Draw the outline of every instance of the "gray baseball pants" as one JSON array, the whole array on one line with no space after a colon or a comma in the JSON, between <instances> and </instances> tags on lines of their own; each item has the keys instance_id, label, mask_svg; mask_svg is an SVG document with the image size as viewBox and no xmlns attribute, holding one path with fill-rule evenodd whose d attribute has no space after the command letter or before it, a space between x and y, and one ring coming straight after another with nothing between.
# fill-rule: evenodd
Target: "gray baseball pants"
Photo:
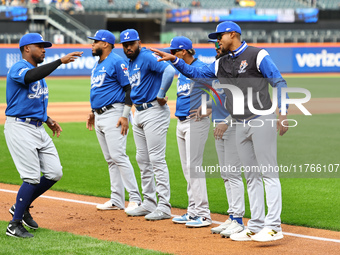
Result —
<instances>
[{"instance_id":1,"label":"gray baseball pants","mask_svg":"<svg viewBox=\"0 0 340 255\"><path fill-rule=\"evenodd\" d=\"M135 176L134 171L128 156L126 154L126 147L127 135L121 135L121 126L117 128L116 125L123 112L124 104L120 103L115 103L113 109L108 110L102 114L95 113L95 128L97 137L103 153L104 157L108 164L111 186L111 202L119 208L124 209L125 207L125 193L124 186L129 194L129 201L141 202L141 198Z\"/></svg>"},{"instance_id":2,"label":"gray baseball pants","mask_svg":"<svg viewBox=\"0 0 340 255\"><path fill-rule=\"evenodd\" d=\"M234 217L243 217L245 212L244 187L241 174L241 161L237 152L236 145L236 127L231 125L223 135L222 139L215 140L215 144L221 170L221 176L224 181L228 203L229 207L227 212Z\"/></svg>"},{"instance_id":3,"label":"gray baseball pants","mask_svg":"<svg viewBox=\"0 0 340 255\"><path fill-rule=\"evenodd\" d=\"M51 138L47 133L43 125L39 127L25 122L19 122L14 119L16 118L7 116L4 128L4 132L7 145L15 165L20 175L20 178L25 182L32 184L40 184L41 171L47 179L54 181L59 181L63 175L59 157L55 146Z\"/></svg>"},{"instance_id":4,"label":"gray baseball pants","mask_svg":"<svg viewBox=\"0 0 340 255\"><path fill-rule=\"evenodd\" d=\"M142 203L143 208L151 212L157 209L167 214L171 215L170 194L170 188L169 173L166 161L165 160L166 140L167 132L170 122L170 110L168 105L161 106L155 101L151 107L142 111L135 110L133 130L134 134L134 138L137 150L136 159L141 172L142 192L145 200ZM158 196L158 204L157 201L156 192Z\"/></svg>"},{"instance_id":5,"label":"gray baseball pants","mask_svg":"<svg viewBox=\"0 0 340 255\"><path fill-rule=\"evenodd\" d=\"M184 175L187 182L188 206L187 211L190 217L199 216L204 217L211 220L207 191L205 175L204 171L197 171L197 169L201 169L203 159L204 147L208 136L210 125L209 118L201 118L200 122L193 119L182 121L178 120L177 127L177 140L181 162Z\"/></svg>"},{"instance_id":6,"label":"gray baseball pants","mask_svg":"<svg viewBox=\"0 0 340 255\"><path fill-rule=\"evenodd\" d=\"M281 231L281 221L280 216L282 208L281 186L278 172L267 170L271 168L277 167L277 139L276 122L268 121L270 119L278 119L274 113L270 115L261 116L247 124L237 123L236 128L236 144L239 155L244 168L244 172L247 183L247 187L251 213L251 218L248 222L248 229L256 233L265 227L267 227L276 231ZM265 216L265 207L263 181L265 185L266 201L269 211Z\"/></svg>"}]
</instances>

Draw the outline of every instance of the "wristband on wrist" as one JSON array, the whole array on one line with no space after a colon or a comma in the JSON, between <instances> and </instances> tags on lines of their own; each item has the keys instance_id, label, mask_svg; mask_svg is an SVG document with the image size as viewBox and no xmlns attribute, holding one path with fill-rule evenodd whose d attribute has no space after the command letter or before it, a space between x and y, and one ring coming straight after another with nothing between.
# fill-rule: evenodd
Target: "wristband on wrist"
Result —
<instances>
[{"instance_id":1,"label":"wristband on wrist","mask_svg":"<svg viewBox=\"0 0 340 255\"><path fill-rule=\"evenodd\" d=\"M122 117L127 118L129 117L130 111L132 107L127 105L125 105L123 111Z\"/></svg>"}]
</instances>

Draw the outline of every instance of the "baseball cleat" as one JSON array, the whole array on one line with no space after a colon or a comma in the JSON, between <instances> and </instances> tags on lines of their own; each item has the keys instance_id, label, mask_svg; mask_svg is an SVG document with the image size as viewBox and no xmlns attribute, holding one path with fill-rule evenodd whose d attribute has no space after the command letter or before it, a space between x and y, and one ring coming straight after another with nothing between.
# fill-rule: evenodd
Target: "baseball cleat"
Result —
<instances>
[{"instance_id":1,"label":"baseball cleat","mask_svg":"<svg viewBox=\"0 0 340 255\"><path fill-rule=\"evenodd\" d=\"M136 202L130 201L132 202L129 202L127 207L126 207L124 211L126 212L131 211L135 209L142 204L140 203L142 202Z\"/></svg>"},{"instance_id":2,"label":"baseball cleat","mask_svg":"<svg viewBox=\"0 0 340 255\"><path fill-rule=\"evenodd\" d=\"M110 201L108 201L103 204L99 204L95 207L99 210L120 210L122 209L118 207L111 203L113 202Z\"/></svg>"},{"instance_id":3,"label":"baseball cleat","mask_svg":"<svg viewBox=\"0 0 340 255\"><path fill-rule=\"evenodd\" d=\"M151 212L143 208L143 206L140 206L135 209L130 211L128 211L125 213L129 216L144 216L151 213Z\"/></svg>"},{"instance_id":4,"label":"baseball cleat","mask_svg":"<svg viewBox=\"0 0 340 255\"><path fill-rule=\"evenodd\" d=\"M193 218L189 216L188 213L186 213L181 216L175 217L171 220L175 223L182 224L184 224L188 222Z\"/></svg>"},{"instance_id":5,"label":"baseball cleat","mask_svg":"<svg viewBox=\"0 0 340 255\"><path fill-rule=\"evenodd\" d=\"M153 221L157 220L170 219L171 217L172 216L163 212L158 209L155 210L155 211L146 215L145 218L147 220L153 220Z\"/></svg>"},{"instance_id":6,"label":"baseball cleat","mask_svg":"<svg viewBox=\"0 0 340 255\"><path fill-rule=\"evenodd\" d=\"M195 217L190 220L192 221L190 221L185 224L187 228L188 227L194 228L199 227L204 227L208 226L212 224L212 221L211 220L204 217L196 216Z\"/></svg>"},{"instance_id":7,"label":"baseball cleat","mask_svg":"<svg viewBox=\"0 0 340 255\"><path fill-rule=\"evenodd\" d=\"M211 229L212 234L219 234L230 226L232 222L231 218L228 218L225 222L218 226Z\"/></svg>"},{"instance_id":8,"label":"baseball cleat","mask_svg":"<svg viewBox=\"0 0 340 255\"><path fill-rule=\"evenodd\" d=\"M265 227L260 232L255 235L254 234L251 238L251 240L261 242L266 242L279 240L283 238L284 237L281 230L278 232L269 228Z\"/></svg>"},{"instance_id":9,"label":"baseball cleat","mask_svg":"<svg viewBox=\"0 0 340 255\"><path fill-rule=\"evenodd\" d=\"M23 226L21 221L10 221L6 230L6 235L13 237L20 238L30 238L34 237L34 235L28 232Z\"/></svg>"},{"instance_id":10,"label":"baseball cleat","mask_svg":"<svg viewBox=\"0 0 340 255\"><path fill-rule=\"evenodd\" d=\"M226 238L230 237L230 235L237 233L239 233L245 229L244 225L239 223L235 220L233 220L229 227L228 227L219 234L223 237L228 237Z\"/></svg>"},{"instance_id":11,"label":"baseball cleat","mask_svg":"<svg viewBox=\"0 0 340 255\"><path fill-rule=\"evenodd\" d=\"M38 224L32 219L34 218L30 215L29 208L25 210L23 216L22 223L28 227L32 229L38 229ZM9 209L9 213L13 216L14 216L15 208L15 204ZM31 208L34 206L30 207Z\"/></svg>"},{"instance_id":12,"label":"baseball cleat","mask_svg":"<svg viewBox=\"0 0 340 255\"><path fill-rule=\"evenodd\" d=\"M244 230L238 233L232 234L230 235L230 239L234 241L252 241L252 238L251 237L255 235L255 233L247 229L244 229Z\"/></svg>"}]
</instances>

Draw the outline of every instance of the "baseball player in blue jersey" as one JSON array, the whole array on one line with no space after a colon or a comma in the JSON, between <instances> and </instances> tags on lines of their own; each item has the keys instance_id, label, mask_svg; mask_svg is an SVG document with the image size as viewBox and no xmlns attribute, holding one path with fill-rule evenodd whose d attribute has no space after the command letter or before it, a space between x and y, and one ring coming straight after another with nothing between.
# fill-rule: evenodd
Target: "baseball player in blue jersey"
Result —
<instances>
[{"instance_id":1,"label":"baseball player in blue jersey","mask_svg":"<svg viewBox=\"0 0 340 255\"><path fill-rule=\"evenodd\" d=\"M158 54L163 57L158 61L170 60L179 71L188 77L197 78L218 78L221 84L231 89L224 89L227 97L226 107L231 114L226 120L215 127L214 134L216 138L221 138L229 126L236 125L236 146L244 171L247 184L251 214L251 218L248 223L248 228L239 233L231 234L230 239L237 241L260 241L264 242L278 240L283 238L280 215L282 208L281 188L278 171L273 170L277 165L277 129L282 136L289 128L284 123L287 119L286 115L281 115L281 88L288 86L269 55L265 50L250 46L240 40L241 28L234 22L227 21L219 24L214 33L209 34L209 39L217 39L225 55L207 67L195 67L188 65L182 60L170 54L153 49ZM268 89L268 82L278 90L278 105L280 112L278 121L275 114L275 108L276 104L272 104ZM265 185L268 212L265 216L265 207L263 181ZM241 96L233 96L236 91L243 94L244 100L239 100ZM238 104L234 105L233 100L242 104L241 110ZM252 108L243 102L248 102L248 96ZM261 115L257 109L261 109L266 114ZM263 124L259 126L254 124L255 120ZM247 95L252 88L253 94ZM266 172L262 167L267 166Z\"/></svg>"},{"instance_id":2,"label":"baseball player in blue jersey","mask_svg":"<svg viewBox=\"0 0 340 255\"><path fill-rule=\"evenodd\" d=\"M131 99L136 109L134 119L133 132L137 150L136 159L141 172L142 191L145 198L140 207L126 213L131 216L144 216L148 220L159 220L171 218L170 191L169 174L167 165L165 160L166 136L170 121L170 112L165 95L172 82L175 70L172 66L165 62L157 62L158 56L149 50L141 47L141 42L137 31L133 29L128 29L120 33L120 40L123 45L124 53L130 59L128 69L129 79L131 86ZM157 202L156 192L159 200L157 204Z\"/></svg>"},{"instance_id":3,"label":"baseball player in blue jersey","mask_svg":"<svg viewBox=\"0 0 340 255\"><path fill-rule=\"evenodd\" d=\"M38 64L42 63L45 57L45 49L52 46L51 42L44 41L43 37L37 33L30 33L25 35L20 39L19 43L22 59L13 65L10 69L7 75L6 88L6 93L7 107L5 112L6 118L4 131L7 145L16 167L23 182L17 194L16 203L10 208L9 212L13 215L13 219L9 223L6 233L9 236L21 238L29 238L34 236L23 227L22 223L33 229L37 229L38 225L33 219L29 211L30 206L33 201L50 188L62 177L62 168L56 148L52 140L43 127L43 123L46 123L49 128L59 137L62 129L58 123L47 115L47 109L49 93L47 85L44 78L52 72L62 64L66 64L72 62L83 54L80 52L72 52L53 62L37 67Z\"/></svg>"},{"instance_id":4,"label":"baseball player in blue jersey","mask_svg":"<svg viewBox=\"0 0 340 255\"><path fill-rule=\"evenodd\" d=\"M129 203L125 211L133 210L141 204L141 199L133 168L126 153L126 144L128 129L128 119L132 103L130 97L131 86L128 79L127 62L120 56L111 51L114 47L115 39L114 35L108 30L98 30L94 36L88 38L94 40L92 47L92 56L99 56L99 59L92 70L91 77L91 86L90 99L92 110L87 121L87 129L92 130L95 125L96 134L109 168L111 187L111 199L103 204L97 205L97 209L102 210L117 210L125 208L125 187L129 194Z\"/></svg>"},{"instance_id":5,"label":"baseball player in blue jersey","mask_svg":"<svg viewBox=\"0 0 340 255\"><path fill-rule=\"evenodd\" d=\"M211 231L214 234L221 234L222 237L230 237L231 234L238 233L244 230L244 226L242 218L245 212L244 187L241 175L241 162L237 153L236 146L236 129L234 125L233 127L228 127L227 131L223 134L222 139L216 138L215 141L216 150L218 155L219 164L221 167L221 176L224 182L229 207L227 211L229 215L229 218L219 226L212 228ZM213 87L218 94L214 94L214 102L218 102L216 104L211 101L207 102L207 107L212 109L212 120L215 125L221 122L230 115L224 106L226 101L226 96L223 89L216 86L219 82L218 80L214 80ZM216 60L223 56L223 54L216 40L209 40L215 43L216 54ZM198 115L200 118L201 111L201 107L198 110ZM233 172L229 170L233 168ZM221 99L222 105L219 102Z\"/></svg>"},{"instance_id":6,"label":"baseball player in blue jersey","mask_svg":"<svg viewBox=\"0 0 340 255\"><path fill-rule=\"evenodd\" d=\"M210 126L210 122L208 117L203 117L198 120L195 113L201 104L202 94L209 95L202 89L208 89L203 83L196 83L183 75L179 72L177 86L177 93L176 110L175 115L178 119L177 126L177 141L183 172L187 183L188 205L187 211L184 215L171 219L175 223L182 223L189 227L203 227L211 225L211 221L205 176L205 172L195 172L196 167L201 167L203 159L204 147L207 139ZM193 49L191 40L182 36L172 38L170 45L166 50L170 50L173 55L184 60L188 64L199 67L206 65L195 57L194 59L195 50Z\"/></svg>"}]
</instances>

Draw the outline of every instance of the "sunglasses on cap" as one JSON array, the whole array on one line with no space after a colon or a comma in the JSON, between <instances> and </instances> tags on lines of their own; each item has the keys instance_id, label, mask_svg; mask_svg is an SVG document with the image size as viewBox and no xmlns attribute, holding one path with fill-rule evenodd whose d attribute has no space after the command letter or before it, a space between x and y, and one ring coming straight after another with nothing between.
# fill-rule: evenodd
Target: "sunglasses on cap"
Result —
<instances>
[{"instance_id":1,"label":"sunglasses on cap","mask_svg":"<svg viewBox=\"0 0 340 255\"><path fill-rule=\"evenodd\" d=\"M181 51L183 51L183 49L173 49L175 50L170 50L170 52L173 56L174 55L178 52Z\"/></svg>"}]
</instances>

